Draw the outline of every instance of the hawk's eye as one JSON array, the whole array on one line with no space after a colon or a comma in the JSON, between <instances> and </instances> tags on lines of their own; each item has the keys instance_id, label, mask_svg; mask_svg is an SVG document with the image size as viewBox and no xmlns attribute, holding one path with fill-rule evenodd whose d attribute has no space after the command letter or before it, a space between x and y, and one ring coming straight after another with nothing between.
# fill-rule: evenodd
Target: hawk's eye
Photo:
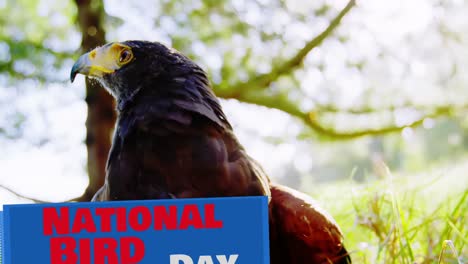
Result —
<instances>
[{"instance_id":1,"label":"hawk's eye","mask_svg":"<svg viewBox=\"0 0 468 264\"><path fill-rule=\"evenodd\" d=\"M133 57L133 55L131 51L127 49L123 50L120 54L119 60L119 64L125 64L129 62Z\"/></svg>"}]
</instances>

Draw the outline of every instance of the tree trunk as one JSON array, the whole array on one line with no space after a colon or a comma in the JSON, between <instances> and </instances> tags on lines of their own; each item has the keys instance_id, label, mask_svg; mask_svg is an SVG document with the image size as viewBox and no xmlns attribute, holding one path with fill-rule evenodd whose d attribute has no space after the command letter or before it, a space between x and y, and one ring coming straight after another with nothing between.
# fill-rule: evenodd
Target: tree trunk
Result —
<instances>
[{"instance_id":1,"label":"tree trunk","mask_svg":"<svg viewBox=\"0 0 468 264\"><path fill-rule=\"evenodd\" d=\"M92 82L86 77L86 92L87 114L86 127L87 129L86 142L88 156L87 161L87 168L89 180L89 184L83 195L77 200L82 201L89 201L98 189L103 185L105 178L105 171L108 154L111 144L112 134L116 117L113 98L96 82ZM103 26L104 9L102 0L75 0L78 10L78 21L82 34L81 51L86 52L98 46L105 44L105 33Z\"/></svg>"}]
</instances>

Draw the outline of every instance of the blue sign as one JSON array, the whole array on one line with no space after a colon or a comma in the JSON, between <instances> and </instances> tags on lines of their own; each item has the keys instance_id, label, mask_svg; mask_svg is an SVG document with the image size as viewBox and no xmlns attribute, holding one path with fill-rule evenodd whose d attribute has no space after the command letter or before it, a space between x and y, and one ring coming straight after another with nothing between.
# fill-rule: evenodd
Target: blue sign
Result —
<instances>
[{"instance_id":1,"label":"blue sign","mask_svg":"<svg viewBox=\"0 0 468 264\"><path fill-rule=\"evenodd\" d=\"M173 264L237 264L248 263L269 264L268 213L268 197L233 197L229 198L185 199L107 202L18 205L5 205L3 216L3 251L0 257L3 264L20 264L41 263L64 264L128 264L132 263Z\"/></svg>"},{"instance_id":2,"label":"blue sign","mask_svg":"<svg viewBox=\"0 0 468 264\"><path fill-rule=\"evenodd\" d=\"M4 212L0 211L0 264L3 263L3 254L4 256L3 249L4 248L3 245L4 241L3 236L3 213Z\"/></svg>"}]
</instances>

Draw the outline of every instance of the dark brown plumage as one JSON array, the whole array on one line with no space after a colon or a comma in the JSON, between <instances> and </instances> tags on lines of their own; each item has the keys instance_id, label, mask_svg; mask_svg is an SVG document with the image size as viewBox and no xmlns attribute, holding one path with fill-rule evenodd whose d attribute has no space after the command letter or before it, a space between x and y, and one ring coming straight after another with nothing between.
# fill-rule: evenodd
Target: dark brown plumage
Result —
<instances>
[{"instance_id":1,"label":"dark brown plumage","mask_svg":"<svg viewBox=\"0 0 468 264\"><path fill-rule=\"evenodd\" d=\"M239 196L270 196L270 235L271 263L351 263L342 242L342 234L333 219L320 209L310 197L285 187L273 184L257 163L249 157L234 135L232 128L222 110L218 100L212 92L205 72L185 56L159 43L140 41L128 41L120 43L110 43L82 56L72 69L72 81L78 72L95 77L117 100L119 113L113 142L108 161L106 182L92 200L116 200Z\"/></svg>"}]
</instances>

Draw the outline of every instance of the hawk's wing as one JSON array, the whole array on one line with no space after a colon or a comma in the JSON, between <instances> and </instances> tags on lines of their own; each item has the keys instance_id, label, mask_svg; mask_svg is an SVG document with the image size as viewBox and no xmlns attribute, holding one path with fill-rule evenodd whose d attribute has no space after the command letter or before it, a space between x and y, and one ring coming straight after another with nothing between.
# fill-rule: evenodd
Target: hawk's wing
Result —
<instances>
[{"instance_id":1,"label":"hawk's wing","mask_svg":"<svg viewBox=\"0 0 468 264\"><path fill-rule=\"evenodd\" d=\"M96 200L123 200L144 199L210 197L239 196L269 195L268 179L251 160L237 140L229 126L222 126L212 120L216 116L206 117L204 113L198 112L200 108L187 109L190 105L181 105L180 102L159 104L150 98L146 101L140 98L139 104L131 112L123 113L119 116L117 128L108 161L106 183L96 196Z\"/></svg>"},{"instance_id":2,"label":"hawk's wing","mask_svg":"<svg viewBox=\"0 0 468 264\"><path fill-rule=\"evenodd\" d=\"M276 184L271 184L270 221L270 242L271 264L287 263L292 264L317 263L336 263L343 264L351 262L347 252L342 243L342 234L338 226L331 216L321 209L318 205L311 197L290 188Z\"/></svg>"}]
</instances>

